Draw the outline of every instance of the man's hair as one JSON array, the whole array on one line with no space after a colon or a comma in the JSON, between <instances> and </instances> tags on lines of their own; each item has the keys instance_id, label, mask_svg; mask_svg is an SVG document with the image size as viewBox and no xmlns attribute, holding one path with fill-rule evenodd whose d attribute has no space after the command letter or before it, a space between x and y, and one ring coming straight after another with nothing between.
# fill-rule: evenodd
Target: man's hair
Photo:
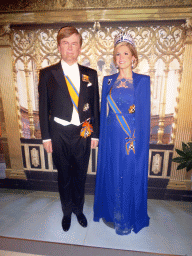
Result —
<instances>
[{"instance_id":1,"label":"man's hair","mask_svg":"<svg viewBox=\"0 0 192 256\"><path fill-rule=\"evenodd\" d=\"M67 38L74 34L77 34L79 36L80 42L80 46L82 46L82 37L81 35L75 27L71 26L66 26L64 27L63 27L58 31L57 40L58 45L60 45L60 41L64 38Z\"/></svg>"}]
</instances>

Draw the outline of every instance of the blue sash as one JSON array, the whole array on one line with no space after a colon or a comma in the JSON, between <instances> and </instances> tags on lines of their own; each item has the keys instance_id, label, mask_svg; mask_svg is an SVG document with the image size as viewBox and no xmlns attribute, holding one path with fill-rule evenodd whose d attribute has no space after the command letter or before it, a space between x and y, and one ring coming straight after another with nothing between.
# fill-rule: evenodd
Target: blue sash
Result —
<instances>
[{"instance_id":1,"label":"blue sash","mask_svg":"<svg viewBox=\"0 0 192 256\"><path fill-rule=\"evenodd\" d=\"M125 146L126 148L127 155L129 155L130 150L133 150L134 154L135 152L135 130L132 136L131 133L131 131L129 126L127 122L119 109L116 104L111 95L111 89L110 92L108 96L107 95L107 100L114 113L116 114L116 117L119 122L119 123L124 131L124 132L129 136L125 138L126 142Z\"/></svg>"}]
</instances>

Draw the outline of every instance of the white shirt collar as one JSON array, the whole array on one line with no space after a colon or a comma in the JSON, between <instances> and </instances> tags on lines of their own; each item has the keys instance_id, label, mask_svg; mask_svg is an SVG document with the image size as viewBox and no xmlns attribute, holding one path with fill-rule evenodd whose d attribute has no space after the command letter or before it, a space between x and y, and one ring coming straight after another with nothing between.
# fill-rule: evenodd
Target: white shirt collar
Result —
<instances>
[{"instance_id":1,"label":"white shirt collar","mask_svg":"<svg viewBox=\"0 0 192 256\"><path fill-rule=\"evenodd\" d=\"M77 62L72 65L68 65L62 58L61 62L62 68L66 76L67 75L74 74L75 71L75 73L78 72L79 74L79 69L78 64Z\"/></svg>"}]
</instances>

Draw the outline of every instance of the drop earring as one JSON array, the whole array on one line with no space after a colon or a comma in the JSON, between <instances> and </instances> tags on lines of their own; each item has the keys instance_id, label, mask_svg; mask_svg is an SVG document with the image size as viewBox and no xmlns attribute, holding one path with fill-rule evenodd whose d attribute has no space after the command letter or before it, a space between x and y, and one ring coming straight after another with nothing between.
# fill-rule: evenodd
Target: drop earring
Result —
<instances>
[{"instance_id":1,"label":"drop earring","mask_svg":"<svg viewBox=\"0 0 192 256\"><path fill-rule=\"evenodd\" d=\"M132 60L132 70L134 67L134 60Z\"/></svg>"}]
</instances>

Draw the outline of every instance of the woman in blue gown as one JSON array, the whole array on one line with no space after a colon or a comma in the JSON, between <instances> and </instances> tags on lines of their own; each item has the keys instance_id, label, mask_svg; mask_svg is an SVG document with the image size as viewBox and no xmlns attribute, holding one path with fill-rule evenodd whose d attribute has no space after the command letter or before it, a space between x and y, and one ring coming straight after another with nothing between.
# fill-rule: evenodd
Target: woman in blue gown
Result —
<instances>
[{"instance_id":1,"label":"woman in blue gown","mask_svg":"<svg viewBox=\"0 0 192 256\"><path fill-rule=\"evenodd\" d=\"M136 234L143 228L149 225L149 218L147 212L147 192L148 170L149 141L150 133L150 77L132 72L133 65L136 66L138 62L138 56L133 39L128 34L120 34L115 37L114 56L114 61L119 69L119 73L109 76L104 77L102 91L101 114L101 120L98 159L94 207L94 221L99 221L102 217L105 221L113 223L117 234L122 235L128 234L133 230Z\"/></svg>"}]
</instances>

